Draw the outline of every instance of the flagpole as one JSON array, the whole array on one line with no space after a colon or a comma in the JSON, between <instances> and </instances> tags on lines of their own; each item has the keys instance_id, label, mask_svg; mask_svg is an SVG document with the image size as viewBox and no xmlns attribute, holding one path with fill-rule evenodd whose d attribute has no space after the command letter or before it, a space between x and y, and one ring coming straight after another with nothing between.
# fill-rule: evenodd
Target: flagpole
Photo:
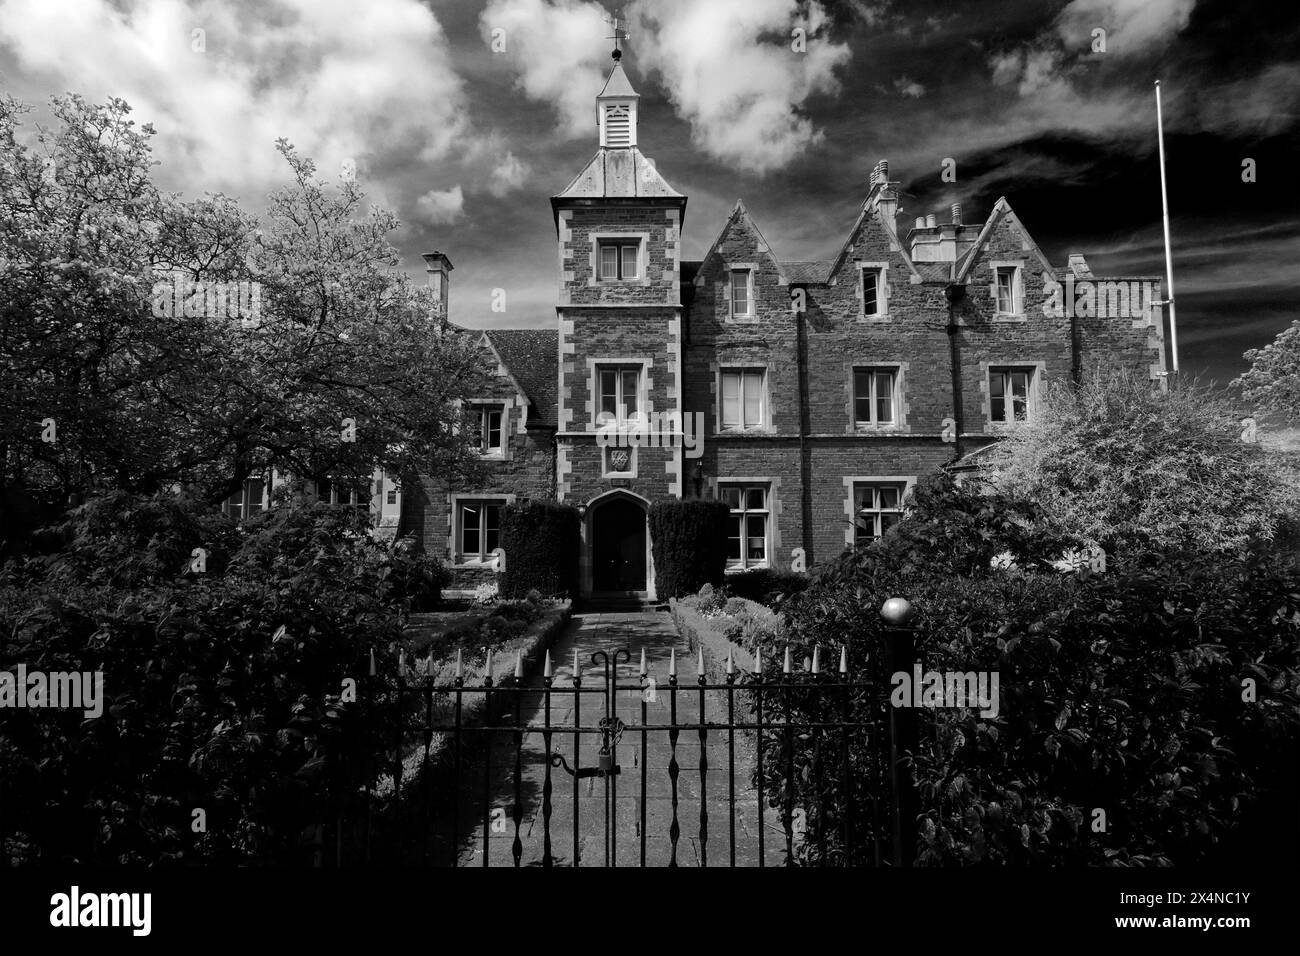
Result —
<instances>
[{"instance_id":1,"label":"flagpole","mask_svg":"<svg viewBox=\"0 0 1300 956\"><path fill-rule=\"evenodd\" d=\"M1173 374L1179 373L1179 361L1177 336L1169 218L1166 179L1160 80L1155 80L1155 87L1157 114L1158 140L1164 240L1166 265L1167 297L1159 304L1167 304L1169 309L1169 320Z\"/></svg>"}]
</instances>

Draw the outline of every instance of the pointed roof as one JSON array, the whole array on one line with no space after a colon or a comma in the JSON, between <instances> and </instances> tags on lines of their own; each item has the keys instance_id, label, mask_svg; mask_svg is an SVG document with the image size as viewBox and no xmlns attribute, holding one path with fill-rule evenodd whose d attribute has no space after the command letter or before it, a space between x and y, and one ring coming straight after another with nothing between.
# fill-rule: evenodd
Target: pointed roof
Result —
<instances>
[{"instance_id":1,"label":"pointed roof","mask_svg":"<svg viewBox=\"0 0 1300 956\"><path fill-rule=\"evenodd\" d=\"M618 98L639 97L630 82L620 62L616 62L608 77L604 86L598 95L597 99L610 98Z\"/></svg>"},{"instance_id":2,"label":"pointed roof","mask_svg":"<svg viewBox=\"0 0 1300 956\"><path fill-rule=\"evenodd\" d=\"M701 261L704 265L711 259L733 224L739 220L744 222L755 235L761 251L769 257L775 266L781 283L788 284L789 277L784 263L777 259L770 245L748 212L741 199L737 199L731 213ZM693 280L696 285L703 284L703 275L697 272Z\"/></svg>"},{"instance_id":3,"label":"pointed roof","mask_svg":"<svg viewBox=\"0 0 1300 956\"><path fill-rule=\"evenodd\" d=\"M533 328L529 329L491 329L484 332L499 360L509 371L515 383L531 402L538 415L538 423L549 428L557 425L558 330L551 328Z\"/></svg>"},{"instance_id":4,"label":"pointed roof","mask_svg":"<svg viewBox=\"0 0 1300 956\"><path fill-rule=\"evenodd\" d=\"M628 148L610 149L602 148L584 168L555 198L663 197L686 198L665 181L651 161L644 156L636 146Z\"/></svg>"},{"instance_id":5,"label":"pointed roof","mask_svg":"<svg viewBox=\"0 0 1300 956\"><path fill-rule=\"evenodd\" d=\"M996 226L1006 217L1011 217L1016 226L1030 242L1032 251L1046 272L1055 274L1055 270L1043 254L1036 243L1020 223L1006 198L999 197L979 235L969 250L957 262L953 263L953 281L960 283L964 282L973 265L983 251Z\"/></svg>"}]
</instances>

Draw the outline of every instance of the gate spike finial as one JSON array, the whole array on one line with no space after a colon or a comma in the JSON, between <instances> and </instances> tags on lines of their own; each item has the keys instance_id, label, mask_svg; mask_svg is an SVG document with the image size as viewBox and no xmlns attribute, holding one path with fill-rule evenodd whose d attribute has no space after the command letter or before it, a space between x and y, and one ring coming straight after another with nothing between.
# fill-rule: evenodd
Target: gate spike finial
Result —
<instances>
[{"instance_id":1,"label":"gate spike finial","mask_svg":"<svg viewBox=\"0 0 1300 956\"><path fill-rule=\"evenodd\" d=\"M643 646L641 650L639 672L642 677L644 677L648 674L646 652Z\"/></svg>"},{"instance_id":2,"label":"gate spike finial","mask_svg":"<svg viewBox=\"0 0 1300 956\"><path fill-rule=\"evenodd\" d=\"M726 672L729 676L734 673L733 649L729 647L726 665Z\"/></svg>"},{"instance_id":3,"label":"gate spike finial","mask_svg":"<svg viewBox=\"0 0 1300 956\"><path fill-rule=\"evenodd\" d=\"M517 656L514 675L516 679L522 679L523 675L522 655L521 650L517 650Z\"/></svg>"},{"instance_id":4,"label":"gate spike finial","mask_svg":"<svg viewBox=\"0 0 1300 956\"><path fill-rule=\"evenodd\" d=\"M669 676L673 677L677 676L676 675L675 647L669 651L670 653Z\"/></svg>"},{"instance_id":5,"label":"gate spike finial","mask_svg":"<svg viewBox=\"0 0 1300 956\"><path fill-rule=\"evenodd\" d=\"M762 674L762 653L761 644L757 643L756 642L754 654L754 662L753 673L758 674Z\"/></svg>"},{"instance_id":6,"label":"gate spike finial","mask_svg":"<svg viewBox=\"0 0 1300 956\"><path fill-rule=\"evenodd\" d=\"M848 670L847 651L847 645L843 645L841 649L839 668L839 673L843 674L847 674Z\"/></svg>"},{"instance_id":7,"label":"gate spike finial","mask_svg":"<svg viewBox=\"0 0 1300 956\"><path fill-rule=\"evenodd\" d=\"M373 646L372 648L371 646L369 654L369 676L376 676L376 664Z\"/></svg>"},{"instance_id":8,"label":"gate spike finial","mask_svg":"<svg viewBox=\"0 0 1300 956\"><path fill-rule=\"evenodd\" d=\"M698 650L697 669L697 675L703 678L705 671L702 642Z\"/></svg>"},{"instance_id":9,"label":"gate spike finial","mask_svg":"<svg viewBox=\"0 0 1300 956\"><path fill-rule=\"evenodd\" d=\"M786 645L783 666L783 674L792 674L792 664L791 651L789 645Z\"/></svg>"},{"instance_id":10,"label":"gate spike finial","mask_svg":"<svg viewBox=\"0 0 1300 956\"><path fill-rule=\"evenodd\" d=\"M579 663L579 656L577 648L575 646L573 653L573 662L572 667L574 680L577 681L581 679L581 673Z\"/></svg>"},{"instance_id":11,"label":"gate spike finial","mask_svg":"<svg viewBox=\"0 0 1300 956\"><path fill-rule=\"evenodd\" d=\"M463 669L462 650L457 647L455 673L455 677L459 679L463 677Z\"/></svg>"},{"instance_id":12,"label":"gate spike finial","mask_svg":"<svg viewBox=\"0 0 1300 956\"><path fill-rule=\"evenodd\" d=\"M811 672L815 674L820 673L820 646L815 644L812 660Z\"/></svg>"},{"instance_id":13,"label":"gate spike finial","mask_svg":"<svg viewBox=\"0 0 1300 956\"><path fill-rule=\"evenodd\" d=\"M492 673L492 653L490 647L485 647L486 656L484 672L486 678L491 679Z\"/></svg>"},{"instance_id":14,"label":"gate spike finial","mask_svg":"<svg viewBox=\"0 0 1300 956\"><path fill-rule=\"evenodd\" d=\"M553 675L553 671L551 655L549 649L547 649L545 657L544 670L543 674L544 678L551 678Z\"/></svg>"},{"instance_id":15,"label":"gate spike finial","mask_svg":"<svg viewBox=\"0 0 1300 956\"><path fill-rule=\"evenodd\" d=\"M406 675L405 648L399 650L398 672L400 677L405 677Z\"/></svg>"}]
</instances>

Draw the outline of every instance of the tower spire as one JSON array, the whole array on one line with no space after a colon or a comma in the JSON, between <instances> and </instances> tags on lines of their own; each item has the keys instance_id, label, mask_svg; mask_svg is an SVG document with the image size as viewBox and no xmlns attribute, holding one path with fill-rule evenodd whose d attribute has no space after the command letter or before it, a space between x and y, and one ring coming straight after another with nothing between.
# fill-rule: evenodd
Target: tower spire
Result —
<instances>
[{"instance_id":1,"label":"tower spire","mask_svg":"<svg viewBox=\"0 0 1300 956\"><path fill-rule=\"evenodd\" d=\"M614 40L614 46L611 56L616 63L621 60L622 56L620 42L628 38L629 34L624 30L620 28L620 23L626 22L622 15L622 11L618 10L613 17L605 17L605 21L611 24L613 33L606 38Z\"/></svg>"}]
</instances>

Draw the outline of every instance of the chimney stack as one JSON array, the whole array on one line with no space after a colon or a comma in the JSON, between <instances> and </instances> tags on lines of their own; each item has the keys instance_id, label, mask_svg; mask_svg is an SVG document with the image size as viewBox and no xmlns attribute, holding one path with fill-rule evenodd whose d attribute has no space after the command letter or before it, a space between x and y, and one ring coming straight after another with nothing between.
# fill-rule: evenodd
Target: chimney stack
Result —
<instances>
[{"instance_id":1,"label":"chimney stack","mask_svg":"<svg viewBox=\"0 0 1300 956\"><path fill-rule=\"evenodd\" d=\"M872 183L884 183L888 181L888 177L889 169L887 160L882 159L876 165L873 172L872 179Z\"/></svg>"},{"instance_id":2,"label":"chimney stack","mask_svg":"<svg viewBox=\"0 0 1300 956\"><path fill-rule=\"evenodd\" d=\"M454 267L446 255L437 251L423 255L429 275L429 285L435 297L434 318L441 323L448 321L449 282L449 274Z\"/></svg>"},{"instance_id":3,"label":"chimney stack","mask_svg":"<svg viewBox=\"0 0 1300 956\"><path fill-rule=\"evenodd\" d=\"M917 216L915 222L915 227L917 230L926 228L926 222L925 217L921 216Z\"/></svg>"},{"instance_id":4,"label":"chimney stack","mask_svg":"<svg viewBox=\"0 0 1300 956\"><path fill-rule=\"evenodd\" d=\"M895 220L899 211L898 202L897 184L889 182L889 166L887 160L882 159L875 166L871 175L871 184L868 196L864 203L864 208L874 200L882 218L892 230L896 228Z\"/></svg>"},{"instance_id":5,"label":"chimney stack","mask_svg":"<svg viewBox=\"0 0 1300 956\"><path fill-rule=\"evenodd\" d=\"M951 222L955 225L962 225L962 211L960 203L953 203L951 207Z\"/></svg>"}]
</instances>

